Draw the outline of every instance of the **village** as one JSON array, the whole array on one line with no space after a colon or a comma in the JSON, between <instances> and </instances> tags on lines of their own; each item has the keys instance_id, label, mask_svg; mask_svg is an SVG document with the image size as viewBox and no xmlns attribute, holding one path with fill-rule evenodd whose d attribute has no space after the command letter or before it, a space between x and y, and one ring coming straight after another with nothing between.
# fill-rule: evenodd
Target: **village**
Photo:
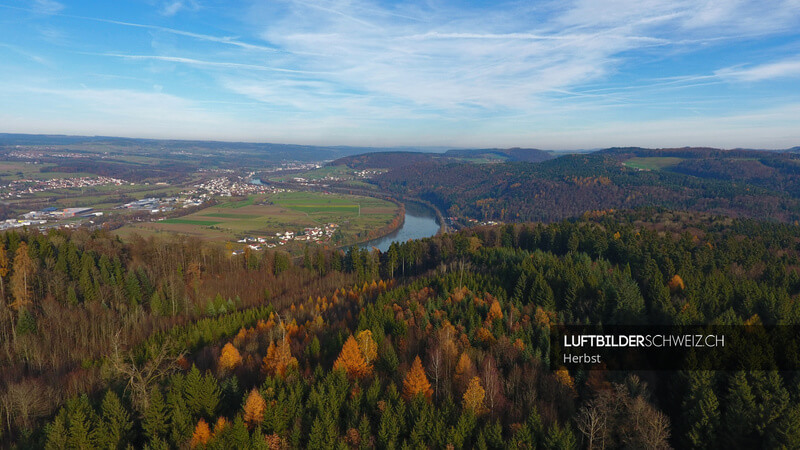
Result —
<instances>
[{"instance_id":1,"label":"village","mask_svg":"<svg viewBox=\"0 0 800 450\"><path fill-rule=\"evenodd\" d=\"M181 195L188 196L196 196L200 198L207 199L214 196L230 197L239 196L245 196L254 194L287 192L287 190L249 181L250 178L240 177L234 181L227 177L216 177L194 185L192 189L181 192Z\"/></svg>"},{"instance_id":2,"label":"village","mask_svg":"<svg viewBox=\"0 0 800 450\"><path fill-rule=\"evenodd\" d=\"M324 226L312 227L305 228L302 232L296 233L292 231L276 232L274 236L266 237L246 237L238 240L237 243L243 244L252 251L260 251L264 248L275 248L280 245L281 246L286 245L292 241L299 242L312 242L318 244L324 244L329 242L340 225L333 223L329 223ZM242 254L244 250L234 250L231 254L236 255Z\"/></svg>"},{"instance_id":3,"label":"village","mask_svg":"<svg viewBox=\"0 0 800 450\"><path fill-rule=\"evenodd\" d=\"M11 181L7 186L0 186L0 198L13 198L45 191L74 188L83 188L107 185L121 185L130 183L120 179L104 176L91 177L56 178L45 180L22 179Z\"/></svg>"}]
</instances>

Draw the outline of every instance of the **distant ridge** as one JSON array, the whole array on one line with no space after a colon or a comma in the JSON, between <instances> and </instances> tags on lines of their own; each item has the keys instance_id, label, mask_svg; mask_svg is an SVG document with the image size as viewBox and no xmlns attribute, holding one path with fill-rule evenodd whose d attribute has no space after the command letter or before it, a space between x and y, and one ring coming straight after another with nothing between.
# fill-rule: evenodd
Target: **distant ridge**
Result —
<instances>
[{"instance_id":1,"label":"distant ridge","mask_svg":"<svg viewBox=\"0 0 800 450\"><path fill-rule=\"evenodd\" d=\"M507 161L515 161L538 162L554 158L553 154L547 151L531 148L520 148L516 147L507 149L492 148L482 149L455 149L449 150L444 153L445 156L467 158L479 158L484 155L488 156L495 155Z\"/></svg>"}]
</instances>

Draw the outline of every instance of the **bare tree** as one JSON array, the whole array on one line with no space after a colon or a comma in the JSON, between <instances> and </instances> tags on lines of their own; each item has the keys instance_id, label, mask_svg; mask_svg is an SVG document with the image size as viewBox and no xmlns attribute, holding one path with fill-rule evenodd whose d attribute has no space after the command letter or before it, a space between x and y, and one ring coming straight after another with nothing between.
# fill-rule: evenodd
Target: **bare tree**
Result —
<instances>
[{"instance_id":1,"label":"bare tree","mask_svg":"<svg viewBox=\"0 0 800 450\"><path fill-rule=\"evenodd\" d=\"M177 352L171 341L166 340L147 358L146 362L138 364L132 355L123 353L119 331L113 338L112 347L111 363L116 372L126 380L126 391L130 391L132 404L139 412L143 412L149 405L149 394L151 386L158 380L170 374L178 369L177 360L182 356L184 352Z\"/></svg>"},{"instance_id":2,"label":"bare tree","mask_svg":"<svg viewBox=\"0 0 800 450\"><path fill-rule=\"evenodd\" d=\"M605 449L605 437L607 433L607 424L608 418L605 409L601 403L596 400L590 400L579 410L576 422L579 429L586 439L587 449L592 450L596 448Z\"/></svg>"}]
</instances>

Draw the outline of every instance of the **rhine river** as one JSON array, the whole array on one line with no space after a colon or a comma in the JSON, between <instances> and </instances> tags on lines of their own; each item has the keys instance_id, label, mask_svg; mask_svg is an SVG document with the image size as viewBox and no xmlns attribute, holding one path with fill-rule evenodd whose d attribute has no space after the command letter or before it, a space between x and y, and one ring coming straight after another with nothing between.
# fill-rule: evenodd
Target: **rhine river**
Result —
<instances>
[{"instance_id":1,"label":"rhine river","mask_svg":"<svg viewBox=\"0 0 800 450\"><path fill-rule=\"evenodd\" d=\"M359 245L362 248L370 249L374 247L378 248L381 252L385 252L393 242L397 242L401 243L413 239L419 239L434 236L439 230L440 226L436 218L434 211L424 206L412 203L406 203L405 220L401 227L397 230L383 237L366 242Z\"/></svg>"}]
</instances>

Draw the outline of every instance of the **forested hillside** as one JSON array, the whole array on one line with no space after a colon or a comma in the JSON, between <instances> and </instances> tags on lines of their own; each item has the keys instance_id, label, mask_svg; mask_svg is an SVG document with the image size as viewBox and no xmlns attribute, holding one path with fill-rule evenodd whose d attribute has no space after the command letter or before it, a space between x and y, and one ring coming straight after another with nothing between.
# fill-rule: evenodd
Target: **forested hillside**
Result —
<instances>
[{"instance_id":1,"label":"forested hillside","mask_svg":"<svg viewBox=\"0 0 800 450\"><path fill-rule=\"evenodd\" d=\"M687 150L667 152L623 149L590 154L568 155L540 163L465 164L420 162L396 168L375 178L374 182L383 190L417 196L433 203L451 216L482 220L517 221L555 221L578 216L587 211L633 208L652 205L676 209L687 209L743 217L768 217L776 220L793 221L800 218L800 160L791 155L744 151L729 153L720 150L694 151ZM638 155L648 158L675 158L677 165L661 170L644 170L625 164L626 160ZM693 159L680 160L679 155L693 155Z\"/></svg>"},{"instance_id":2,"label":"forested hillside","mask_svg":"<svg viewBox=\"0 0 800 450\"><path fill-rule=\"evenodd\" d=\"M648 210L635 213L600 214L572 222L475 228L455 234L393 246L386 252L320 250L294 262L281 253L248 254L233 258L195 241L138 241L126 245L100 232L5 233L0 250L3 294L0 398L4 442L26 448L126 447L288 448L386 448L427 445L433 448L571 448L588 447L707 448L800 446L800 384L796 372L570 372L547 367L548 326L559 323L650 324L798 324L800 316L795 305L800 293L800 231L794 226Z\"/></svg>"}]
</instances>

